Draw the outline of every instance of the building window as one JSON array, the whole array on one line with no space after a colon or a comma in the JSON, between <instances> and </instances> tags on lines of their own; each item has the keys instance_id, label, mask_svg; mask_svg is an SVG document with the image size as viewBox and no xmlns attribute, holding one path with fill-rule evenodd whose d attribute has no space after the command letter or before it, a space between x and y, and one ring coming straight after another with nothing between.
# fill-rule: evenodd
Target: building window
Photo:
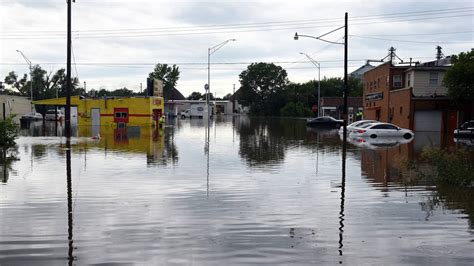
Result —
<instances>
[{"instance_id":1,"label":"building window","mask_svg":"<svg viewBox=\"0 0 474 266\"><path fill-rule=\"evenodd\" d=\"M402 87L401 76L402 75L394 75L393 78L393 86L394 88L398 88Z\"/></svg>"},{"instance_id":2,"label":"building window","mask_svg":"<svg viewBox=\"0 0 474 266\"><path fill-rule=\"evenodd\" d=\"M432 86L437 86L438 84L438 73L436 72L430 72L429 77L429 85Z\"/></svg>"},{"instance_id":3,"label":"building window","mask_svg":"<svg viewBox=\"0 0 474 266\"><path fill-rule=\"evenodd\" d=\"M377 81L377 88L380 88L380 78L378 78Z\"/></svg>"},{"instance_id":4,"label":"building window","mask_svg":"<svg viewBox=\"0 0 474 266\"><path fill-rule=\"evenodd\" d=\"M403 110L403 108L404 107L400 106L400 112L399 110L400 114L402 114Z\"/></svg>"},{"instance_id":5,"label":"building window","mask_svg":"<svg viewBox=\"0 0 474 266\"><path fill-rule=\"evenodd\" d=\"M127 118L128 115L127 112L116 112L115 115L116 118Z\"/></svg>"},{"instance_id":6,"label":"building window","mask_svg":"<svg viewBox=\"0 0 474 266\"><path fill-rule=\"evenodd\" d=\"M411 85L411 73L407 73L407 87L410 87Z\"/></svg>"}]
</instances>

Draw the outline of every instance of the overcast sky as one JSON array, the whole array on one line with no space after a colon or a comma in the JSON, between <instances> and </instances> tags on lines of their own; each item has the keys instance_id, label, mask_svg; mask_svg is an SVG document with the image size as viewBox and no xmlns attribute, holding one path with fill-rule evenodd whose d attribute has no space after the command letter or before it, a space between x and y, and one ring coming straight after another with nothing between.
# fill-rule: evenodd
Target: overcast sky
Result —
<instances>
[{"instance_id":1,"label":"overcast sky","mask_svg":"<svg viewBox=\"0 0 474 266\"><path fill-rule=\"evenodd\" d=\"M397 1L290 1L213 1L77 0L73 5L73 48L74 56L73 77L77 74L81 82L87 81L87 89L100 88L114 89L124 87L138 91L141 83L146 87L146 78L156 63L175 63L180 67L181 73L177 88L186 96L193 91L204 92L204 85L207 81L207 49L232 37L238 40L227 44L211 56L211 67L211 91L219 97L231 92L234 83L239 88L239 75L250 62L274 62L286 69L291 82L304 82L317 77L317 69L300 52L307 53L321 63L321 77L343 77L343 46L306 38L292 40L295 33L317 36L344 25L344 12L349 12L349 71L353 71L365 63L365 59L380 59L386 56L388 47L394 46L398 56L405 60L429 61L434 59L437 45L442 46L445 55L468 51L474 46L474 1L407 0ZM17 49L21 50L31 61L49 71L65 68L67 12L66 0L0 0L0 74L1 80L11 70L21 73L28 73L28 68ZM343 29L324 37L331 41L343 41Z\"/></svg>"}]
</instances>

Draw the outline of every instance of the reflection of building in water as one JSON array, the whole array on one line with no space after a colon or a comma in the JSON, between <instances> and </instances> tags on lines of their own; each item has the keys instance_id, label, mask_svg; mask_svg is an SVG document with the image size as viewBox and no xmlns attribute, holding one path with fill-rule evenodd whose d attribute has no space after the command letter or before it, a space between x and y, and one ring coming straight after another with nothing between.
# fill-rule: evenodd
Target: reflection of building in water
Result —
<instances>
[{"instance_id":1,"label":"reflection of building in water","mask_svg":"<svg viewBox=\"0 0 474 266\"><path fill-rule=\"evenodd\" d=\"M159 164L163 161L168 162L168 153L174 154L178 155L174 143L170 144L170 137L165 133L168 128L162 129L158 129L154 127L144 127L132 126L121 128L107 126L93 127L84 126L78 128L80 137L87 137L100 135L100 139L97 140L97 144L92 146L90 142L80 144L96 147L100 147L107 151L115 151L135 153L142 153L146 155L148 165L153 164ZM174 148L173 152L168 151L170 146ZM166 156L166 160L162 158Z\"/></svg>"},{"instance_id":2,"label":"reflection of building in water","mask_svg":"<svg viewBox=\"0 0 474 266\"><path fill-rule=\"evenodd\" d=\"M361 149L361 164L362 172L366 175L369 180L385 185L386 185L390 182L400 182L405 181L402 174L405 170L404 163L412 158L413 158L413 143L409 143L390 148L389 147L380 149Z\"/></svg>"},{"instance_id":3,"label":"reflection of building in water","mask_svg":"<svg viewBox=\"0 0 474 266\"><path fill-rule=\"evenodd\" d=\"M140 126L156 124L163 112L164 108L164 102L162 97L156 97L152 96L146 97L116 97L94 98L81 98L78 96L72 96L71 101L72 110L71 114L77 113L77 124L80 126L89 125L96 126L105 125L109 126L113 125L122 126ZM38 105L61 106L65 106L65 97L35 101L34 103ZM74 118L72 114L70 122L75 123Z\"/></svg>"}]
</instances>

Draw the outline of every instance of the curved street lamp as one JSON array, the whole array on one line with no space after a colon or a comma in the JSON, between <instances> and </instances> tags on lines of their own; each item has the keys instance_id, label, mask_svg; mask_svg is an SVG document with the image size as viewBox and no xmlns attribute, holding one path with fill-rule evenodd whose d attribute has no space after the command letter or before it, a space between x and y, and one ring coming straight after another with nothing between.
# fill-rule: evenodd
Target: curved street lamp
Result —
<instances>
[{"instance_id":1,"label":"curved street lamp","mask_svg":"<svg viewBox=\"0 0 474 266\"><path fill-rule=\"evenodd\" d=\"M30 74L30 93L31 107L32 112L33 110L33 86L32 69L32 62L25 56L23 52L17 49L16 52L20 53L23 58L29 66Z\"/></svg>"},{"instance_id":2,"label":"curved street lamp","mask_svg":"<svg viewBox=\"0 0 474 266\"><path fill-rule=\"evenodd\" d=\"M317 115L319 118L320 114L320 102L321 104L320 95L320 63L315 60L307 54L302 52L300 52L300 54L305 55L310 61L312 63L318 68L318 105L317 103L318 110Z\"/></svg>"},{"instance_id":3,"label":"curved street lamp","mask_svg":"<svg viewBox=\"0 0 474 266\"><path fill-rule=\"evenodd\" d=\"M234 41L236 41L236 39L229 39L212 47L208 48L208 82L205 87L206 91L206 102L208 115L209 117L209 102L210 84L210 56L221 48L229 42Z\"/></svg>"}]
</instances>

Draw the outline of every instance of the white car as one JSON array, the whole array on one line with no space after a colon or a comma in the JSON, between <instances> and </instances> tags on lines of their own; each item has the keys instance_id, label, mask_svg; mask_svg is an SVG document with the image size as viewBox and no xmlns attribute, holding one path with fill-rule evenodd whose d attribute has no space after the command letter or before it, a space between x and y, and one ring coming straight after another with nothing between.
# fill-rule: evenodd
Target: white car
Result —
<instances>
[{"instance_id":1,"label":"white car","mask_svg":"<svg viewBox=\"0 0 474 266\"><path fill-rule=\"evenodd\" d=\"M56 114L54 109L53 109L46 111L45 118L47 120L55 120L62 121L64 119L64 115L62 111L61 110L57 110L57 120L56 118Z\"/></svg>"},{"instance_id":2,"label":"white car","mask_svg":"<svg viewBox=\"0 0 474 266\"><path fill-rule=\"evenodd\" d=\"M21 117L22 120L43 120L43 118L42 114L35 112L30 112L32 113L28 113L22 116Z\"/></svg>"},{"instance_id":3,"label":"white car","mask_svg":"<svg viewBox=\"0 0 474 266\"><path fill-rule=\"evenodd\" d=\"M378 123L371 123L363 125L359 127L353 128L350 133L351 137L368 137L372 138L383 137L403 137L406 139L411 139L414 135L413 131L406 129L401 128L393 124L377 122Z\"/></svg>"},{"instance_id":4,"label":"white car","mask_svg":"<svg viewBox=\"0 0 474 266\"><path fill-rule=\"evenodd\" d=\"M377 123L380 121L372 120L360 120L355 122L354 122L348 125L347 126L347 133L350 133L353 128L359 127L365 124L373 123ZM339 130L339 134L342 134L343 132L343 126L341 126Z\"/></svg>"}]
</instances>

